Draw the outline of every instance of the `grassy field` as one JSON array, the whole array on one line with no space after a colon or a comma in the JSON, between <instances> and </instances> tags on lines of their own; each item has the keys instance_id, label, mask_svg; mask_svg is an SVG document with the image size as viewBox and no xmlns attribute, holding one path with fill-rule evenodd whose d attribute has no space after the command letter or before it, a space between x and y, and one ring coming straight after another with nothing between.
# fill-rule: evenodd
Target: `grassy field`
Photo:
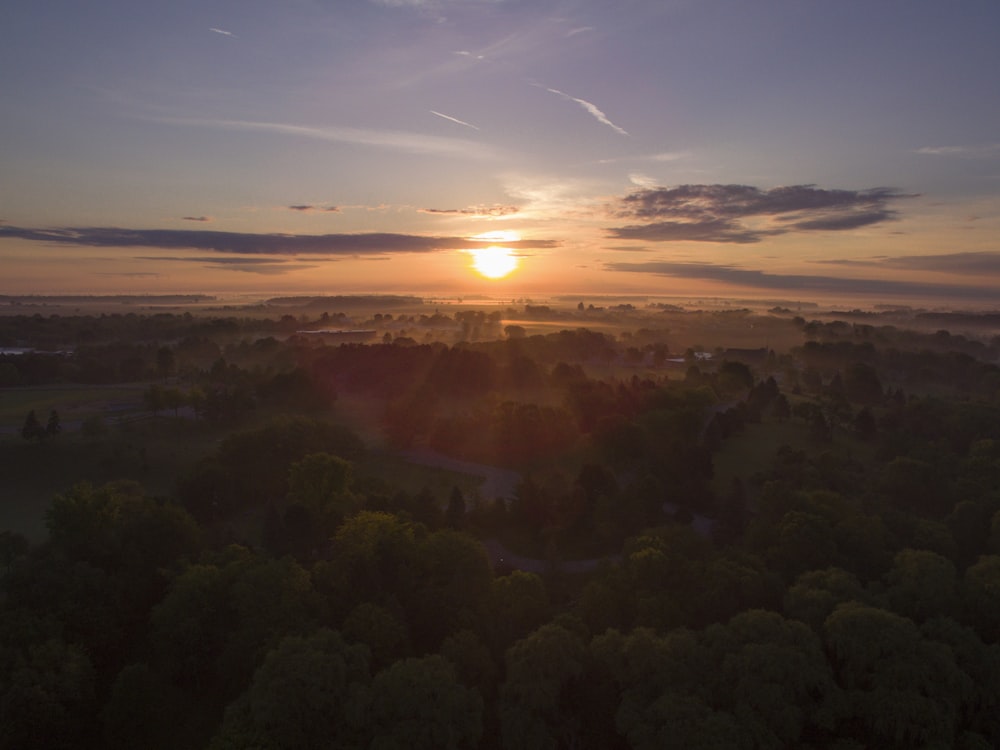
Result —
<instances>
[{"instance_id":1,"label":"grassy field","mask_svg":"<svg viewBox=\"0 0 1000 750\"><path fill-rule=\"evenodd\" d=\"M44 537L44 512L54 495L66 491L81 480L99 484L118 479L129 479L139 482L151 496L169 496L174 494L177 478L183 475L196 460L210 451L222 436L189 422L162 419L113 425L105 434L86 438L77 428L41 442L26 442L17 434L0 434L0 529L11 529L24 534L34 541Z\"/></svg>"},{"instance_id":2,"label":"grassy field","mask_svg":"<svg viewBox=\"0 0 1000 750\"><path fill-rule=\"evenodd\" d=\"M90 416L99 415L109 420L119 416L134 414L143 410L142 396L146 384L101 386L44 386L0 389L0 434L19 432L29 411L34 410L40 422L44 425L51 410L57 411L63 423L76 423Z\"/></svg>"},{"instance_id":3,"label":"grassy field","mask_svg":"<svg viewBox=\"0 0 1000 750\"><path fill-rule=\"evenodd\" d=\"M0 392L0 529L14 530L37 542L45 537L44 514L54 494L65 492L81 480L100 484L120 478L138 481L151 496L174 496L178 479L184 476L199 459L210 454L226 436L236 430L250 430L276 415L264 409L233 428L213 428L201 422L163 415L153 419L144 409L141 398L144 385L113 387L63 387L8 389ZM460 489L468 502L476 498L483 477L412 463L382 449L374 435L371 409L361 408L358 413L330 415L334 420L345 421L355 428L369 424L362 437L373 449L354 469L360 484L414 493L427 489L445 505L454 486ZM27 412L33 409L44 426L51 409L59 411L63 433L40 442L22 440L20 430ZM81 432L82 420L95 415L103 417L107 431L89 437Z\"/></svg>"}]
</instances>

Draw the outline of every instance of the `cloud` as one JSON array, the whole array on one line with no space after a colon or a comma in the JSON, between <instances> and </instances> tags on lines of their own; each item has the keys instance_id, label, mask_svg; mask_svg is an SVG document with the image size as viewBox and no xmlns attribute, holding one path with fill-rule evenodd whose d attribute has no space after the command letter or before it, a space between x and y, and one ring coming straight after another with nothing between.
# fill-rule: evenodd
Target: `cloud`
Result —
<instances>
[{"instance_id":1,"label":"cloud","mask_svg":"<svg viewBox=\"0 0 1000 750\"><path fill-rule=\"evenodd\" d=\"M668 221L614 228L609 230L609 236L618 239L629 239L664 242L675 241L693 241L746 244L759 242L763 237L782 232L773 230L765 231L746 229L739 223L728 219L711 218L700 221Z\"/></svg>"},{"instance_id":2,"label":"cloud","mask_svg":"<svg viewBox=\"0 0 1000 750\"><path fill-rule=\"evenodd\" d=\"M97 272L93 275L111 277L140 278L159 278L162 274L150 272Z\"/></svg>"},{"instance_id":3,"label":"cloud","mask_svg":"<svg viewBox=\"0 0 1000 750\"><path fill-rule=\"evenodd\" d=\"M656 178L644 174L639 172L631 172L628 176L630 182L633 184L643 188L652 188L656 186L657 182Z\"/></svg>"},{"instance_id":4,"label":"cloud","mask_svg":"<svg viewBox=\"0 0 1000 750\"><path fill-rule=\"evenodd\" d=\"M355 256L391 253L422 253L474 247L490 243L485 241L461 237L440 237L384 233L307 235L243 233L199 230L131 229L108 227L87 227L34 229L0 226L0 239L11 238L57 244L93 247L144 247L164 249L206 250L223 254L246 255L290 255ZM558 243L552 240L518 240L504 244L514 249L556 247Z\"/></svg>"},{"instance_id":5,"label":"cloud","mask_svg":"<svg viewBox=\"0 0 1000 750\"><path fill-rule=\"evenodd\" d=\"M182 216L182 220L188 221L199 222L211 222L212 218L208 216Z\"/></svg>"},{"instance_id":6,"label":"cloud","mask_svg":"<svg viewBox=\"0 0 1000 750\"><path fill-rule=\"evenodd\" d=\"M651 162L664 163L677 161L691 157L691 152L685 151L679 151L675 152L661 152L649 154L642 154L610 158L603 158L596 161L600 164L609 164L627 162Z\"/></svg>"},{"instance_id":7,"label":"cloud","mask_svg":"<svg viewBox=\"0 0 1000 750\"><path fill-rule=\"evenodd\" d=\"M690 156L689 152L683 151L678 151L676 152L662 152L650 155L648 158L653 161L662 162L671 162L686 158Z\"/></svg>"},{"instance_id":8,"label":"cloud","mask_svg":"<svg viewBox=\"0 0 1000 750\"><path fill-rule=\"evenodd\" d=\"M310 270L320 267L315 264L309 264L293 263L279 259L250 258L232 257L187 257L165 256L137 256L137 260L168 262L200 263L209 268L270 276L279 275L298 270Z\"/></svg>"},{"instance_id":9,"label":"cloud","mask_svg":"<svg viewBox=\"0 0 1000 750\"><path fill-rule=\"evenodd\" d=\"M484 160L497 158L499 154L496 150L483 144L460 139L396 131L373 130L343 127L315 127L273 122L217 119L169 118L154 118L159 122L188 126L248 132L262 132L334 142L345 143L397 150L415 154L460 157Z\"/></svg>"},{"instance_id":10,"label":"cloud","mask_svg":"<svg viewBox=\"0 0 1000 750\"><path fill-rule=\"evenodd\" d=\"M903 295L928 297L996 299L1000 300L1000 291L995 287L975 287L953 284L925 283L883 279L857 279L812 275L774 274L759 270L741 268L736 266L689 262L652 261L648 262L614 262L605 264L606 271L636 273L666 276L677 278L715 281L739 286L770 290L867 295Z\"/></svg>"},{"instance_id":11,"label":"cloud","mask_svg":"<svg viewBox=\"0 0 1000 750\"><path fill-rule=\"evenodd\" d=\"M458 124L474 130L480 130L480 128L467 122L451 116L432 110L430 110L430 113L444 119Z\"/></svg>"},{"instance_id":12,"label":"cloud","mask_svg":"<svg viewBox=\"0 0 1000 750\"><path fill-rule=\"evenodd\" d=\"M213 27L208 30L217 34L226 36L234 38L237 38L235 34L232 32L225 30Z\"/></svg>"},{"instance_id":13,"label":"cloud","mask_svg":"<svg viewBox=\"0 0 1000 750\"><path fill-rule=\"evenodd\" d=\"M942 156L949 156L967 159L1000 158L1000 143L966 146L952 146L924 147L917 150L917 153L925 155Z\"/></svg>"},{"instance_id":14,"label":"cloud","mask_svg":"<svg viewBox=\"0 0 1000 750\"><path fill-rule=\"evenodd\" d=\"M577 103L596 119L601 123L609 127L621 135L628 136L628 132L611 121L602 110L592 103L586 100L575 97L553 88L543 87L539 84L533 84L564 99Z\"/></svg>"},{"instance_id":15,"label":"cloud","mask_svg":"<svg viewBox=\"0 0 1000 750\"><path fill-rule=\"evenodd\" d=\"M520 207L509 205L495 205L491 206L476 206L460 209L444 209L424 208L416 209L421 213L440 215L462 215L486 217L497 217L506 216L518 213L520 211Z\"/></svg>"},{"instance_id":16,"label":"cloud","mask_svg":"<svg viewBox=\"0 0 1000 750\"><path fill-rule=\"evenodd\" d=\"M790 225L796 229L830 231L846 230L883 222L895 218L895 211L884 210L859 211L794 222Z\"/></svg>"},{"instance_id":17,"label":"cloud","mask_svg":"<svg viewBox=\"0 0 1000 750\"><path fill-rule=\"evenodd\" d=\"M987 276L1000 276L1000 252L981 251L983 252L962 252L947 254L903 256L887 257L883 256L869 259L841 259L819 260L814 262L821 264L862 267L875 267L889 269L919 271L973 276L981 278Z\"/></svg>"},{"instance_id":18,"label":"cloud","mask_svg":"<svg viewBox=\"0 0 1000 750\"><path fill-rule=\"evenodd\" d=\"M590 26L583 26L581 27L574 28L566 32L565 36L568 38L583 33L594 30L594 28Z\"/></svg>"},{"instance_id":19,"label":"cloud","mask_svg":"<svg viewBox=\"0 0 1000 750\"><path fill-rule=\"evenodd\" d=\"M625 196L611 209L615 216L649 222L608 229L609 235L616 238L667 241L697 241L743 243L757 242L766 237L797 231L843 231L893 220L897 213L889 208L891 201L914 197L890 188L876 188L864 190L840 190L819 188L814 185L796 185L763 190L754 186L713 184L642 189ZM747 219L765 219L774 222L765 228L745 223Z\"/></svg>"},{"instance_id":20,"label":"cloud","mask_svg":"<svg viewBox=\"0 0 1000 750\"><path fill-rule=\"evenodd\" d=\"M287 205L287 209L299 212L311 212L315 211L328 212L333 212L335 213L340 212L340 208L336 206L324 207L308 204Z\"/></svg>"}]
</instances>

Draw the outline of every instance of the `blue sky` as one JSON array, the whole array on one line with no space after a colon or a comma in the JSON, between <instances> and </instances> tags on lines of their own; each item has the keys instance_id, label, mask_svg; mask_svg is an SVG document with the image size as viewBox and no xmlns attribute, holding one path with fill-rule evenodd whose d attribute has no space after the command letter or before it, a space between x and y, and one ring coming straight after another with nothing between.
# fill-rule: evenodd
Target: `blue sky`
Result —
<instances>
[{"instance_id":1,"label":"blue sky","mask_svg":"<svg viewBox=\"0 0 1000 750\"><path fill-rule=\"evenodd\" d=\"M484 293L501 297L543 293L748 294L787 296L1000 301L1000 75L1000 5L994 2L645 1L583 2L448 0L124 3L15 2L0 10L0 97L0 256L2 293L212 291ZM473 250L500 242L518 259L518 269L503 279L489 280L472 271Z\"/></svg>"}]
</instances>

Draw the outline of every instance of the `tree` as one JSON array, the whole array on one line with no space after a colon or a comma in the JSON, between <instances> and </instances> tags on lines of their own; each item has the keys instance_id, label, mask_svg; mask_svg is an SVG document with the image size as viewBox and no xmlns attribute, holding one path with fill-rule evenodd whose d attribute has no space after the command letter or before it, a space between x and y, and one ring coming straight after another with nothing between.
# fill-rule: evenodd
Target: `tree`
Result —
<instances>
[{"instance_id":1,"label":"tree","mask_svg":"<svg viewBox=\"0 0 1000 750\"><path fill-rule=\"evenodd\" d=\"M7 749L34 748L50 750L69 750L80 746L81 741L92 735L95 710L95 676L92 664L82 649L54 639L27 648L27 653L18 656L5 676L0 677L0 747Z\"/></svg>"},{"instance_id":2,"label":"tree","mask_svg":"<svg viewBox=\"0 0 1000 750\"><path fill-rule=\"evenodd\" d=\"M165 378L173 372L176 366L175 357L173 350L166 346L158 349L156 354L157 370L161 378Z\"/></svg>"},{"instance_id":3,"label":"tree","mask_svg":"<svg viewBox=\"0 0 1000 750\"><path fill-rule=\"evenodd\" d=\"M712 705L728 709L738 720L740 732L756 748L800 747L807 735L834 728L838 690L818 636L803 624L763 610L750 610L737 615L726 626L716 625L706 630L705 637L714 665L710 672L715 675Z\"/></svg>"},{"instance_id":4,"label":"tree","mask_svg":"<svg viewBox=\"0 0 1000 750\"><path fill-rule=\"evenodd\" d=\"M544 622L550 615L550 600L543 581L537 574L516 570L508 575L496 578L492 582L489 593L483 604L483 627L481 631L486 633L490 644L497 656L501 655L514 641L525 636Z\"/></svg>"},{"instance_id":5,"label":"tree","mask_svg":"<svg viewBox=\"0 0 1000 750\"><path fill-rule=\"evenodd\" d=\"M807 623L815 632L820 633L824 622L839 604L852 601L866 602L868 597L861 583L852 573L835 567L819 570L811 570L800 575L793 586L789 588L784 597L784 608L786 616Z\"/></svg>"},{"instance_id":6,"label":"tree","mask_svg":"<svg viewBox=\"0 0 1000 750\"><path fill-rule=\"evenodd\" d=\"M154 383L149 386L143 393L143 399L148 409L156 416L165 406L165 392L163 387Z\"/></svg>"},{"instance_id":7,"label":"tree","mask_svg":"<svg viewBox=\"0 0 1000 750\"><path fill-rule=\"evenodd\" d=\"M569 699L573 682L584 674L588 651L579 635L557 624L547 624L513 645L506 653L507 678L501 689L501 729L505 748L574 747L579 741L581 719L576 715L574 702Z\"/></svg>"},{"instance_id":8,"label":"tree","mask_svg":"<svg viewBox=\"0 0 1000 750\"><path fill-rule=\"evenodd\" d=\"M950 650L924 640L916 626L911 620L882 609L851 602L839 606L827 619L824 625L826 646L834 663L838 682L845 690L847 715L853 719L859 730L853 737L869 747L906 748L936 746L951 747L959 717L960 697L971 692L970 678L958 669Z\"/></svg>"},{"instance_id":9,"label":"tree","mask_svg":"<svg viewBox=\"0 0 1000 750\"><path fill-rule=\"evenodd\" d=\"M367 746L373 750L454 750L477 747L482 734L483 702L479 692L459 683L452 664L438 654L419 658L411 658L398 661L375 677L368 692L367 709L365 713L365 729L369 739Z\"/></svg>"},{"instance_id":10,"label":"tree","mask_svg":"<svg viewBox=\"0 0 1000 750\"><path fill-rule=\"evenodd\" d=\"M771 408L771 415L779 422L784 422L791 416L792 410L787 397L784 393L779 393L775 398Z\"/></svg>"},{"instance_id":11,"label":"tree","mask_svg":"<svg viewBox=\"0 0 1000 750\"><path fill-rule=\"evenodd\" d=\"M30 410L21 429L21 435L24 440L40 440L45 437L46 433L39 421L34 410Z\"/></svg>"},{"instance_id":12,"label":"tree","mask_svg":"<svg viewBox=\"0 0 1000 750\"><path fill-rule=\"evenodd\" d=\"M288 636L270 652L255 673L249 691L228 707L220 732L213 740L210 748L297 748L303 750L321 750L357 746L356 718L360 709L354 695L370 681L367 649L363 646L347 644L337 631L321 629L308 636Z\"/></svg>"},{"instance_id":13,"label":"tree","mask_svg":"<svg viewBox=\"0 0 1000 750\"><path fill-rule=\"evenodd\" d=\"M493 576L484 546L469 535L449 529L442 529L419 540L414 561L416 580L411 589L400 594L406 608L414 645L420 650L436 650L445 637L461 627L474 624L476 613L490 592Z\"/></svg>"},{"instance_id":14,"label":"tree","mask_svg":"<svg viewBox=\"0 0 1000 750\"><path fill-rule=\"evenodd\" d=\"M319 563L312 573L318 588L331 599L333 603L347 611L363 601L385 604L392 600L408 599L419 583L418 534L426 533L425 529L389 513L362 511L348 518L338 529L331 543L332 548L330 560Z\"/></svg>"},{"instance_id":15,"label":"tree","mask_svg":"<svg viewBox=\"0 0 1000 750\"><path fill-rule=\"evenodd\" d=\"M896 554L892 569L885 575L886 599L890 609L919 623L936 615L946 615L955 611L958 600L958 582L955 566L950 560L934 552L927 550L905 549Z\"/></svg>"},{"instance_id":16,"label":"tree","mask_svg":"<svg viewBox=\"0 0 1000 750\"><path fill-rule=\"evenodd\" d=\"M498 671L497 666L489 650L474 630L465 629L448 636L442 644L440 651L441 655L452 663L460 680L468 687L476 687L484 697L495 697L496 683Z\"/></svg>"},{"instance_id":17,"label":"tree","mask_svg":"<svg viewBox=\"0 0 1000 750\"><path fill-rule=\"evenodd\" d=\"M984 555L965 571L962 590L965 598L966 609L977 632L985 639L995 641L1000 628L1000 555Z\"/></svg>"},{"instance_id":18,"label":"tree","mask_svg":"<svg viewBox=\"0 0 1000 750\"><path fill-rule=\"evenodd\" d=\"M456 529L461 529L465 527L466 523L466 503L463 495L461 491L457 486L453 486L445 514L446 521L449 527Z\"/></svg>"},{"instance_id":19,"label":"tree","mask_svg":"<svg viewBox=\"0 0 1000 750\"><path fill-rule=\"evenodd\" d=\"M406 651L409 639L406 624L388 609L370 602L365 602L352 609L343 622L342 629L343 635L353 642L363 644L370 649L373 666L378 667L390 664Z\"/></svg>"},{"instance_id":20,"label":"tree","mask_svg":"<svg viewBox=\"0 0 1000 750\"><path fill-rule=\"evenodd\" d=\"M128 665L119 673L111 687L110 694L100 714L100 718L104 731L104 747L127 749L138 748L171 748L171 710L177 697L169 684L144 663Z\"/></svg>"},{"instance_id":21,"label":"tree","mask_svg":"<svg viewBox=\"0 0 1000 750\"><path fill-rule=\"evenodd\" d=\"M311 453L291 465L289 473L289 489L288 498L291 502L301 504L311 512L316 519L328 522L332 530L342 519L359 506L358 500L349 489L352 468L350 462L329 453Z\"/></svg>"},{"instance_id":22,"label":"tree","mask_svg":"<svg viewBox=\"0 0 1000 750\"><path fill-rule=\"evenodd\" d=\"M51 410L50 413L45 430L45 436L50 437L58 435L62 430L60 419L56 410Z\"/></svg>"},{"instance_id":23,"label":"tree","mask_svg":"<svg viewBox=\"0 0 1000 750\"><path fill-rule=\"evenodd\" d=\"M10 530L4 530L0 532L0 564L9 572L14 562L25 555L30 547L27 538L21 534Z\"/></svg>"}]
</instances>

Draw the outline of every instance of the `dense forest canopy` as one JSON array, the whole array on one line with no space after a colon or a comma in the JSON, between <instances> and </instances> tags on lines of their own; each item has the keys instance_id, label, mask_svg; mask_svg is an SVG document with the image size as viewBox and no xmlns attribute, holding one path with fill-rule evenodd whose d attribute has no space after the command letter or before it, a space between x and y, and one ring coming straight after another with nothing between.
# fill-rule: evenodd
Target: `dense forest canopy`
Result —
<instances>
[{"instance_id":1,"label":"dense forest canopy","mask_svg":"<svg viewBox=\"0 0 1000 750\"><path fill-rule=\"evenodd\" d=\"M654 304L423 308L408 298L346 307L346 298L315 298L278 315L165 312L8 314L0 323L0 441L4 458L0 525L0 748L494 748L988 748L1000 745L1000 350L992 316L886 311L696 310ZM374 332L364 344L337 336L357 329Z\"/></svg>"}]
</instances>

